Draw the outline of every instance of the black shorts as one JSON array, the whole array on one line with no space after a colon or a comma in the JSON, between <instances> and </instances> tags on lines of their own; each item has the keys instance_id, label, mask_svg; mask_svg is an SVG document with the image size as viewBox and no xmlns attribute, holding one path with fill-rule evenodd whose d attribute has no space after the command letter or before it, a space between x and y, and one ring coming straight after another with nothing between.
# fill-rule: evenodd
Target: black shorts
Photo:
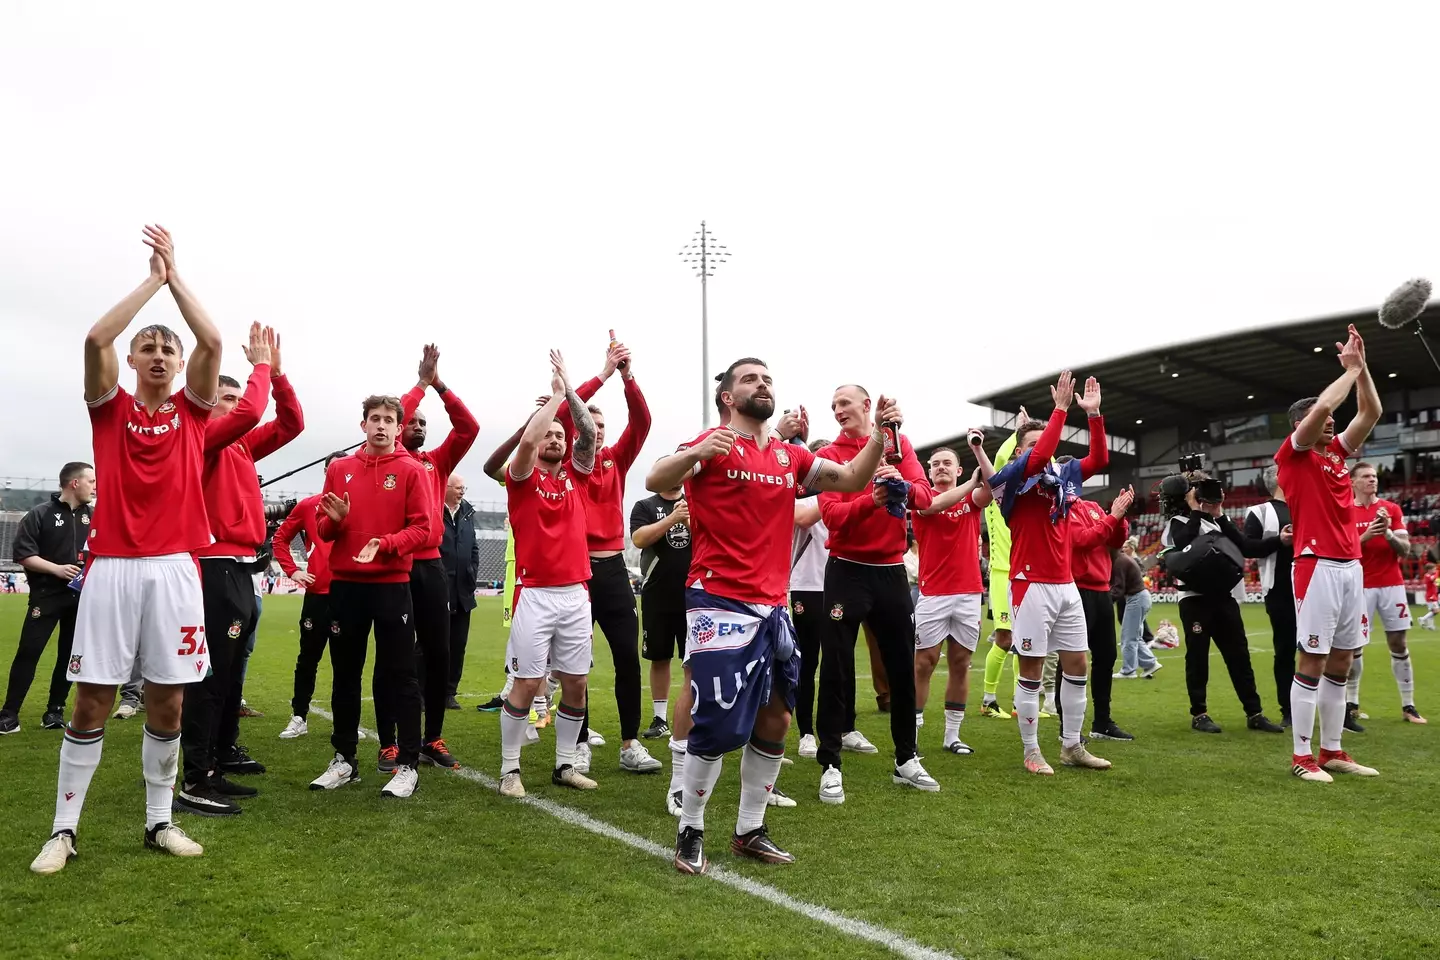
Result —
<instances>
[{"instance_id":1,"label":"black shorts","mask_svg":"<svg viewBox=\"0 0 1440 960\"><path fill-rule=\"evenodd\" d=\"M652 661L670 661L677 653L683 660L688 624L685 609L665 609L662 605L646 603L642 597L641 611L642 633L641 651L644 659Z\"/></svg>"}]
</instances>

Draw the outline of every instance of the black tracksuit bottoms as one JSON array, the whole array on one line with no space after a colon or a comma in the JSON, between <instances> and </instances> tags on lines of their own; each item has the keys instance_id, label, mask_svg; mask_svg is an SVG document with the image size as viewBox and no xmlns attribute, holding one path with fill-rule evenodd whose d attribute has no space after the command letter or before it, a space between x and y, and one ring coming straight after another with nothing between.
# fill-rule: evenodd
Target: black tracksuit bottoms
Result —
<instances>
[{"instance_id":1,"label":"black tracksuit bottoms","mask_svg":"<svg viewBox=\"0 0 1440 960\"><path fill-rule=\"evenodd\" d=\"M333 580L329 596L339 632L330 639L333 676L332 707L334 714L333 748L353 765L358 739L364 666L370 634L373 628L376 650L376 674L385 680L379 685L391 699L387 705L397 725L398 764L415 767L418 762L421 728L421 699L415 669L416 636L409 583L364 583Z\"/></svg>"}]
</instances>

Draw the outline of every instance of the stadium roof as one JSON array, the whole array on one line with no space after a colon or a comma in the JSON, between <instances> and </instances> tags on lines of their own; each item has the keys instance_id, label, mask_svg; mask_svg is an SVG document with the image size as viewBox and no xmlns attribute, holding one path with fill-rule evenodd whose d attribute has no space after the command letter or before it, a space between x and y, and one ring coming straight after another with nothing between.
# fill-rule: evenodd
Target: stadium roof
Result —
<instances>
[{"instance_id":1,"label":"stadium roof","mask_svg":"<svg viewBox=\"0 0 1440 960\"><path fill-rule=\"evenodd\" d=\"M1436 385L1437 371L1410 326L1397 332L1379 327L1375 309L1293 323L1252 328L1194 341L1146 349L1130 355L1075 367L1076 378L1097 376L1102 386L1106 419L1120 435L1134 435L1136 424L1151 429L1193 424L1264 409L1282 411L1299 398L1314 395L1339 374L1333 343L1344 338L1347 324L1354 323L1364 337L1369 364L1381 393ZM1032 415L1045 416L1052 407L1050 389L1059 371L975 398L972 403L1014 413L1023 404ZM1440 305L1430 305L1420 319L1440 337Z\"/></svg>"}]
</instances>

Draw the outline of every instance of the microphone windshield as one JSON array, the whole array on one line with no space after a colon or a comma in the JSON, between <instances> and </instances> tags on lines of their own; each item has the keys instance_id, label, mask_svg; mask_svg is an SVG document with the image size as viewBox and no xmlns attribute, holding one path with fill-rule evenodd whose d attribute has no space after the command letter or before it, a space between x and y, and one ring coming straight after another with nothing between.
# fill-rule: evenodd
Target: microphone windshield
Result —
<instances>
[{"instance_id":1,"label":"microphone windshield","mask_svg":"<svg viewBox=\"0 0 1440 960\"><path fill-rule=\"evenodd\" d=\"M1391 329L1399 329L1415 320L1423 311L1431 295L1432 287L1430 281L1422 278L1416 278L1406 282L1391 293L1379 310L1379 320L1382 326Z\"/></svg>"}]
</instances>

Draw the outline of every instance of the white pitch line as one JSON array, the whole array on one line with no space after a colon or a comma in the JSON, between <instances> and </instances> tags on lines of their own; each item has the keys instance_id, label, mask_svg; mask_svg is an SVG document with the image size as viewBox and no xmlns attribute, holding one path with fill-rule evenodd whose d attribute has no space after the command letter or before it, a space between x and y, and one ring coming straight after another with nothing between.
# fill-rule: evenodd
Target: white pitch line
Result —
<instances>
[{"instance_id":1,"label":"white pitch line","mask_svg":"<svg viewBox=\"0 0 1440 960\"><path fill-rule=\"evenodd\" d=\"M808 919L855 938L878 944L910 960L963 960L958 956L926 946L885 928L846 916L830 909L801 900L770 886L713 865L706 878L800 915ZM543 812L567 824L619 842L649 855L668 861L673 858L673 850L572 808L541 797L527 796L517 802ZM462 767L449 772L491 790L497 790L497 780L480 771ZM311 711L333 722L333 713L312 705ZM373 731L360 727L367 737L379 739Z\"/></svg>"}]
</instances>

